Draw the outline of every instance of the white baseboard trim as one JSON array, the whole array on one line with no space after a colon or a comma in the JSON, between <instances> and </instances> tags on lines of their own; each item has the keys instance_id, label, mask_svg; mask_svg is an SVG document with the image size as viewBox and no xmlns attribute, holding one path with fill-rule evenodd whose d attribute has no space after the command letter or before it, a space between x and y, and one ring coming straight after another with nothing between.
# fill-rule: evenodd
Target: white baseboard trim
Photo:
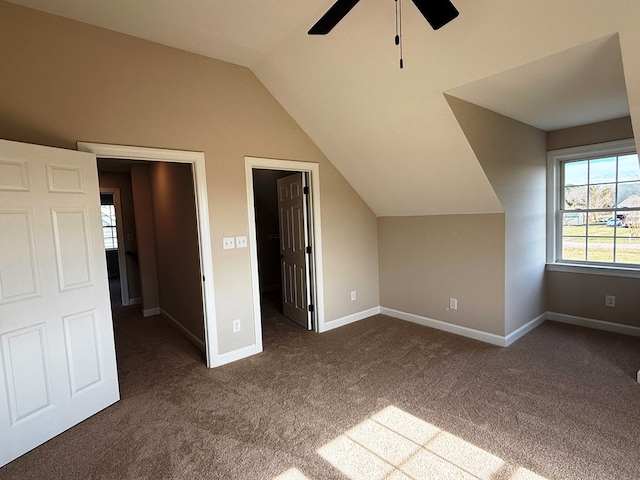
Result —
<instances>
[{"instance_id":1,"label":"white baseboard trim","mask_svg":"<svg viewBox=\"0 0 640 480\"><path fill-rule=\"evenodd\" d=\"M213 367L218 367L261 353L263 350L256 345L250 345L250 346L231 351L227 353L219 354L213 360Z\"/></svg>"},{"instance_id":2,"label":"white baseboard trim","mask_svg":"<svg viewBox=\"0 0 640 480\"><path fill-rule=\"evenodd\" d=\"M504 338L505 342L504 346L508 346L512 344L519 339L543 323L547 318L548 313L545 312L527 323L505 337Z\"/></svg>"},{"instance_id":3,"label":"white baseboard trim","mask_svg":"<svg viewBox=\"0 0 640 480\"><path fill-rule=\"evenodd\" d=\"M552 321L606 331L640 337L640 327L633 326L610 322L563 314L551 312L547 312L547 319Z\"/></svg>"},{"instance_id":4,"label":"white baseboard trim","mask_svg":"<svg viewBox=\"0 0 640 480\"><path fill-rule=\"evenodd\" d=\"M155 307L155 308L148 309L144 309L142 310L144 318L145 317L153 316L155 315L159 315L160 313L160 309L159 307Z\"/></svg>"},{"instance_id":5,"label":"white baseboard trim","mask_svg":"<svg viewBox=\"0 0 640 480\"><path fill-rule=\"evenodd\" d=\"M503 347L507 345L505 337L477 330L448 323L437 320L384 307L380 307L380 313L386 315L403 320L440 330L470 338L494 345Z\"/></svg>"},{"instance_id":6,"label":"white baseboard trim","mask_svg":"<svg viewBox=\"0 0 640 480\"><path fill-rule=\"evenodd\" d=\"M329 322L325 322L320 326L319 331L321 333L353 323L372 316L380 313L380 307L375 307L370 309L359 312L336 319Z\"/></svg>"},{"instance_id":7,"label":"white baseboard trim","mask_svg":"<svg viewBox=\"0 0 640 480\"><path fill-rule=\"evenodd\" d=\"M160 308L160 313L169 319L181 332L184 335L193 343L198 347L204 352L206 353L206 347L205 342L200 339L185 327L176 319L162 308Z\"/></svg>"},{"instance_id":8,"label":"white baseboard trim","mask_svg":"<svg viewBox=\"0 0 640 480\"><path fill-rule=\"evenodd\" d=\"M142 302L142 297L138 297L134 298L130 298L129 301L129 305L134 305L143 303Z\"/></svg>"}]
</instances>

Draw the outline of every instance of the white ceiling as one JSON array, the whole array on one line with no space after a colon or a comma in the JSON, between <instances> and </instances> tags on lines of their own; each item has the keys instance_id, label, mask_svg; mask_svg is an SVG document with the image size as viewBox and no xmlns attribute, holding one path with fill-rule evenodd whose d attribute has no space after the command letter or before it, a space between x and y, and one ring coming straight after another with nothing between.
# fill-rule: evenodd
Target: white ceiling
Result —
<instances>
[{"instance_id":1,"label":"white ceiling","mask_svg":"<svg viewBox=\"0 0 640 480\"><path fill-rule=\"evenodd\" d=\"M555 54L448 91L449 94L544 130L549 131L623 117L630 114L618 35L611 35Z\"/></svg>"},{"instance_id":2,"label":"white ceiling","mask_svg":"<svg viewBox=\"0 0 640 480\"><path fill-rule=\"evenodd\" d=\"M621 51L617 33L637 30L640 17L640 2L624 0L536 0L453 0L461 16L438 31L433 31L411 2L404 2L403 12L405 69L398 69L398 52L394 42L394 0L362 0L328 36L309 36L305 33L333 3L328 0L12 0L16 3L250 68L335 165L377 215L400 215L495 212L502 209L444 98L445 92L545 130L557 129L629 115Z\"/></svg>"}]
</instances>

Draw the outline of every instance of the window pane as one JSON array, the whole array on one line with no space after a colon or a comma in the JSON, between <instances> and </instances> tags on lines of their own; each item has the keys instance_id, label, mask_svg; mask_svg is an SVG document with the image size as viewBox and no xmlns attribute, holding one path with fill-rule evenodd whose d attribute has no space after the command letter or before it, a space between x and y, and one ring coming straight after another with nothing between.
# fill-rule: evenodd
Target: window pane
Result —
<instances>
[{"instance_id":1,"label":"window pane","mask_svg":"<svg viewBox=\"0 0 640 480\"><path fill-rule=\"evenodd\" d=\"M582 212L564 212L563 215L563 229L562 236L582 236L586 235L586 213Z\"/></svg>"},{"instance_id":2,"label":"window pane","mask_svg":"<svg viewBox=\"0 0 640 480\"><path fill-rule=\"evenodd\" d=\"M615 206L615 184L601 184L597 185L593 185L589 186L589 204L588 208L594 209L605 208L611 208Z\"/></svg>"},{"instance_id":3,"label":"window pane","mask_svg":"<svg viewBox=\"0 0 640 480\"><path fill-rule=\"evenodd\" d=\"M614 262L614 238L594 237L590 237L588 240L588 245L587 260L595 262Z\"/></svg>"},{"instance_id":4,"label":"window pane","mask_svg":"<svg viewBox=\"0 0 640 480\"><path fill-rule=\"evenodd\" d=\"M618 190L617 207L626 208L636 208L640 207L640 182L626 182L618 185Z\"/></svg>"},{"instance_id":5,"label":"window pane","mask_svg":"<svg viewBox=\"0 0 640 480\"><path fill-rule=\"evenodd\" d=\"M587 184L588 165L588 161L578 161L574 162L568 162L564 163L564 186L577 185L583 185Z\"/></svg>"},{"instance_id":6,"label":"window pane","mask_svg":"<svg viewBox=\"0 0 640 480\"><path fill-rule=\"evenodd\" d=\"M562 259L567 260L579 260L584 261L586 258L586 239L578 237L563 237L562 242Z\"/></svg>"},{"instance_id":7,"label":"window pane","mask_svg":"<svg viewBox=\"0 0 640 480\"><path fill-rule=\"evenodd\" d=\"M588 222L590 226L605 226L608 220L613 216L613 212L592 212L588 214Z\"/></svg>"},{"instance_id":8,"label":"window pane","mask_svg":"<svg viewBox=\"0 0 640 480\"><path fill-rule=\"evenodd\" d=\"M628 155L618 157L618 181L629 181L640 180L640 166L638 157L637 153L633 155Z\"/></svg>"},{"instance_id":9,"label":"window pane","mask_svg":"<svg viewBox=\"0 0 640 480\"><path fill-rule=\"evenodd\" d=\"M616 182L616 157L610 157L604 158L589 160L589 184L604 183Z\"/></svg>"},{"instance_id":10,"label":"window pane","mask_svg":"<svg viewBox=\"0 0 640 480\"><path fill-rule=\"evenodd\" d=\"M640 264L640 239L636 237L628 237L624 238L618 238L616 241L616 262L634 264Z\"/></svg>"},{"instance_id":11,"label":"window pane","mask_svg":"<svg viewBox=\"0 0 640 480\"><path fill-rule=\"evenodd\" d=\"M564 209L583 209L587 208L587 186L569 186L564 188L564 202L565 206Z\"/></svg>"},{"instance_id":12,"label":"window pane","mask_svg":"<svg viewBox=\"0 0 640 480\"><path fill-rule=\"evenodd\" d=\"M633 232L631 232L633 236L640 237L640 211L633 211L631 212L627 212L625 218L625 222L627 226Z\"/></svg>"},{"instance_id":13,"label":"window pane","mask_svg":"<svg viewBox=\"0 0 640 480\"><path fill-rule=\"evenodd\" d=\"M615 232L615 220L610 220L614 218L614 212L607 212L603 213L597 213L597 222L590 222L588 226L588 236L609 237L613 237Z\"/></svg>"},{"instance_id":14,"label":"window pane","mask_svg":"<svg viewBox=\"0 0 640 480\"><path fill-rule=\"evenodd\" d=\"M117 239L116 226L115 207L112 205L101 205L101 214L103 229L103 234L105 249L117 249Z\"/></svg>"}]
</instances>

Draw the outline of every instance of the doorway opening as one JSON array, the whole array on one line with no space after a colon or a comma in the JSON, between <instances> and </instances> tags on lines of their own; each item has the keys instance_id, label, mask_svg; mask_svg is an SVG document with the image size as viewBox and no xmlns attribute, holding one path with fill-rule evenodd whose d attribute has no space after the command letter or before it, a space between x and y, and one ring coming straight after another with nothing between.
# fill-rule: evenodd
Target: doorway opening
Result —
<instances>
[{"instance_id":1,"label":"doorway opening","mask_svg":"<svg viewBox=\"0 0 640 480\"><path fill-rule=\"evenodd\" d=\"M263 324L261 319L273 309L307 329L319 332L324 331L324 309L320 204L319 167L316 163L245 157L249 224L250 251L251 259L256 342L262 351Z\"/></svg>"},{"instance_id":2,"label":"doorway opening","mask_svg":"<svg viewBox=\"0 0 640 480\"><path fill-rule=\"evenodd\" d=\"M216 335L215 311L206 179L203 153L101 144L78 143L78 150L94 153L101 163L109 162L131 170L130 175L139 177L147 175L147 180L140 182L135 201L137 207L146 208L146 213L136 213L134 230L124 232L124 241L135 246L134 253L139 264L140 282L140 292L144 316L150 316L161 313L206 354L207 366L212 367L220 365ZM181 243L183 235L193 239L189 244ZM184 308L189 309L186 315L172 313ZM170 213L160 216L156 213L158 209ZM162 285L162 278L166 279L171 285ZM190 224L185 226L183 220L189 217ZM192 298L185 307L184 297ZM153 260L163 257L158 263ZM157 193L154 199L153 188Z\"/></svg>"}]
</instances>

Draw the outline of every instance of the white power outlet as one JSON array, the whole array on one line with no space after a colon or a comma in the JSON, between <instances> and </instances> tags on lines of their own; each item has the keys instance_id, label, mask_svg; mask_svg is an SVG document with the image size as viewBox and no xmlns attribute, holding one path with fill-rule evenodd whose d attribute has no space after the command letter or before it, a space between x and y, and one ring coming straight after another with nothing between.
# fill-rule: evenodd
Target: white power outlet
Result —
<instances>
[{"instance_id":1,"label":"white power outlet","mask_svg":"<svg viewBox=\"0 0 640 480\"><path fill-rule=\"evenodd\" d=\"M235 239L236 247L239 248L246 248L247 246L247 237L245 236L236 236Z\"/></svg>"},{"instance_id":2,"label":"white power outlet","mask_svg":"<svg viewBox=\"0 0 640 480\"><path fill-rule=\"evenodd\" d=\"M355 301L357 297L357 294L355 290L353 291L351 291L351 301Z\"/></svg>"},{"instance_id":3,"label":"white power outlet","mask_svg":"<svg viewBox=\"0 0 640 480\"><path fill-rule=\"evenodd\" d=\"M235 333L240 332L241 328L241 323L240 319L237 319L233 321L233 332Z\"/></svg>"},{"instance_id":4,"label":"white power outlet","mask_svg":"<svg viewBox=\"0 0 640 480\"><path fill-rule=\"evenodd\" d=\"M235 238L233 237L224 237L223 240L223 249L234 249L235 247Z\"/></svg>"},{"instance_id":5,"label":"white power outlet","mask_svg":"<svg viewBox=\"0 0 640 480\"><path fill-rule=\"evenodd\" d=\"M458 305L457 303L457 299L453 298L450 298L449 301L449 308L452 310L457 310Z\"/></svg>"},{"instance_id":6,"label":"white power outlet","mask_svg":"<svg viewBox=\"0 0 640 480\"><path fill-rule=\"evenodd\" d=\"M615 296L611 295L606 295L605 298L605 306L610 307L615 307Z\"/></svg>"}]
</instances>

